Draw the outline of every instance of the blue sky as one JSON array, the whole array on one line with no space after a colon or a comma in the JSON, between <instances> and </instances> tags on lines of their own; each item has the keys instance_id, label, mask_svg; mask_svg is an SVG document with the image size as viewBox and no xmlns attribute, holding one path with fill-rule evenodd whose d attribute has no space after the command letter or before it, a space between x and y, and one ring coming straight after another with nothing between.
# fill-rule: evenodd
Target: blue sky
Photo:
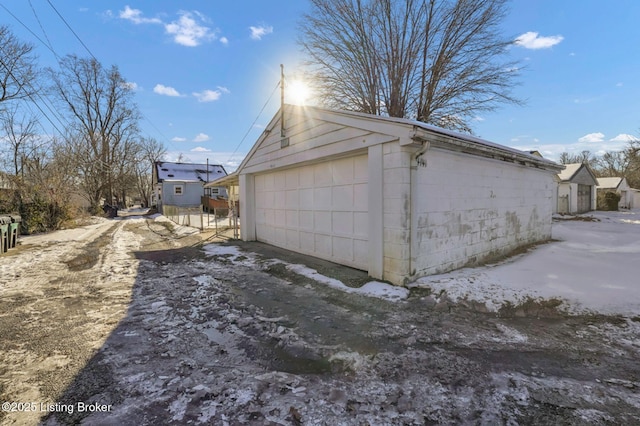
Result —
<instances>
[{"instance_id":1,"label":"blue sky","mask_svg":"<svg viewBox=\"0 0 640 426\"><path fill-rule=\"evenodd\" d=\"M223 164L230 171L234 170L279 107L279 91L274 92L279 79L281 62L289 79L293 80L301 71L302 56L296 42L298 23L309 5L303 0L177 1L148 0L144 1L0 0L0 24L7 24L18 37L35 45L41 66L55 66L55 55L39 40L48 40L57 54L93 55L106 66L117 65L125 78L136 90L135 100L144 116L141 125L144 134L165 143L169 160L175 160L181 152L185 161ZM480 114L472 124L475 134L488 140L521 149L536 149L555 161L561 151L576 153L586 149L596 153L623 148L629 138L640 138L640 25L640 2L633 0L615 0L605 3L594 0L514 0L503 24L504 34L519 41L510 51L511 59L520 60L524 66L514 94L527 101L524 106L505 106L492 113Z\"/></svg>"}]
</instances>

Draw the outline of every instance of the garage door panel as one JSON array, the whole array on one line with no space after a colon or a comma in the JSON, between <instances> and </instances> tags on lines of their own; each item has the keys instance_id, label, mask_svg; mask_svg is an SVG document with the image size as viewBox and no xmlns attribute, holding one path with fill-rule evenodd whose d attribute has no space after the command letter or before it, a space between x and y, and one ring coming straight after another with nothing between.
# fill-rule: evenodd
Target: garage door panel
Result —
<instances>
[{"instance_id":1,"label":"garage door panel","mask_svg":"<svg viewBox=\"0 0 640 426\"><path fill-rule=\"evenodd\" d=\"M314 250L315 235L311 232L307 232L301 231L299 232L300 242L300 248L304 251L309 252L313 252Z\"/></svg>"},{"instance_id":2,"label":"garage door panel","mask_svg":"<svg viewBox=\"0 0 640 426\"><path fill-rule=\"evenodd\" d=\"M314 252L320 257L331 257L332 252L331 247L331 237L327 235L315 234L314 248Z\"/></svg>"},{"instance_id":3,"label":"garage door panel","mask_svg":"<svg viewBox=\"0 0 640 426\"><path fill-rule=\"evenodd\" d=\"M280 171L271 172L255 176L256 234L258 240L300 252L362 269L368 269L368 191L367 180L368 166L367 155L330 161L322 163Z\"/></svg>"},{"instance_id":4,"label":"garage door panel","mask_svg":"<svg viewBox=\"0 0 640 426\"><path fill-rule=\"evenodd\" d=\"M300 211L299 214L299 229L309 231L313 231L314 227L314 212L312 211Z\"/></svg>"},{"instance_id":5,"label":"garage door panel","mask_svg":"<svg viewBox=\"0 0 640 426\"><path fill-rule=\"evenodd\" d=\"M314 214L314 230L320 233L328 233L331 228L331 212L329 211L323 212L325 211L315 211Z\"/></svg>"},{"instance_id":6,"label":"garage door panel","mask_svg":"<svg viewBox=\"0 0 640 426\"><path fill-rule=\"evenodd\" d=\"M353 232L354 236L366 239L368 238L369 231L368 226L368 212L354 212L354 227Z\"/></svg>"},{"instance_id":7,"label":"garage door panel","mask_svg":"<svg viewBox=\"0 0 640 426\"><path fill-rule=\"evenodd\" d=\"M328 186L332 185L332 174L331 165L328 163L321 163L313 166L314 180L314 186Z\"/></svg>"},{"instance_id":8,"label":"garage door panel","mask_svg":"<svg viewBox=\"0 0 640 426\"><path fill-rule=\"evenodd\" d=\"M294 249L298 249L300 248L299 239L299 234L297 230L286 229L285 231L287 248L288 247L289 247L293 250Z\"/></svg>"},{"instance_id":9,"label":"garage door panel","mask_svg":"<svg viewBox=\"0 0 640 426\"><path fill-rule=\"evenodd\" d=\"M368 156L360 156L354 158L354 182L361 182L366 183L368 180Z\"/></svg>"},{"instance_id":10,"label":"garage door panel","mask_svg":"<svg viewBox=\"0 0 640 426\"><path fill-rule=\"evenodd\" d=\"M354 193L353 201L354 207L353 205L355 211L364 212L368 212L368 184L357 184L353 185L353 195Z\"/></svg>"},{"instance_id":11,"label":"garage door panel","mask_svg":"<svg viewBox=\"0 0 640 426\"><path fill-rule=\"evenodd\" d=\"M356 264L365 265L368 263L368 253L369 245L368 240L364 239L364 240L353 239L354 249L354 260Z\"/></svg>"},{"instance_id":12,"label":"garage door panel","mask_svg":"<svg viewBox=\"0 0 640 426\"><path fill-rule=\"evenodd\" d=\"M299 195L297 190L289 190L287 191L286 192L286 200L285 205L286 209L295 210L299 209Z\"/></svg>"},{"instance_id":13,"label":"garage door panel","mask_svg":"<svg viewBox=\"0 0 640 426\"><path fill-rule=\"evenodd\" d=\"M293 210L286 210L285 212L286 222L286 226L289 230L290 228L297 229L299 228L298 212Z\"/></svg>"},{"instance_id":14,"label":"garage door panel","mask_svg":"<svg viewBox=\"0 0 640 426\"><path fill-rule=\"evenodd\" d=\"M276 227L280 227L283 228L286 226L285 211L286 210L275 210L274 212L275 218L274 216L274 221L272 222Z\"/></svg>"},{"instance_id":15,"label":"garage door panel","mask_svg":"<svg viewBox=\"0 0 640 426\"><path fill-rule=\"evenodd\" d=\"M285 172L285 188L288 189L297 189L299 186L299 176L298 172L295 168L294 170L289 170Z\"/></svg>"},{"instance_id":16,"label":"garage door panel","mask_svg":"<svg viewBox=\"0 0 640 426\"><path fill-rule=\"evenodd\" d=\"M306 210L310 210L314 208L314 192L313 188L299 189L299 203L300 208Z\"/></svg>"},{"instance_id":17,"label":"garage door panel","mask_svg":"<svg viewBox=\"0 0 640 426\"><path fill-rule=\"evenodd\" d=\"M337 235L346 235L351 236L353 233L353 212L337 212L333 211L332 214L332 234Z\"/></svg>"},{"instance_id":18,"label":"garage door panel","mask_svg":"<svg viewBox=\"0 0 640 426\"><path fill-rule=\"evenodd\" d=\"M327 211L331 210L332 202L332 191L331 187L322 187L320 188L315 188L314 191L313 209L317 211L323 210Z\"/></svg>"},{"instance_id":19,"label":"garage door panel","mask_svg":"<svg viewBox=\"0 0 640 426\"><path fill-rule=\"evenodd\" d=\"M332 201L331 206L332 210L349 211L353 209L353 185L343 185L339 186L332 186Z\"/></svg>"},{"instance_id":20,"label":"garage door panel","mask_svg":"<svg viewBox=\"0 0 640 426\"><path fill-rule=\"evenodd\" d=\"M333 235L332 240L333 256L344 259L353 259L353 241L351 238L347 238L334 236Z\"/></svg>"},{"instance_id":21,"label":"garage door panel","mask_svg":"<svg viewBox=\"0 0 640 426\"><path fill-rule=\"evenodd\" d=\"M349 158L345 159L337 160L332 163L332 183L335 185L348 184L353 183L354 177L354 168L353 159Z\"/></svg>"}]
</instances>

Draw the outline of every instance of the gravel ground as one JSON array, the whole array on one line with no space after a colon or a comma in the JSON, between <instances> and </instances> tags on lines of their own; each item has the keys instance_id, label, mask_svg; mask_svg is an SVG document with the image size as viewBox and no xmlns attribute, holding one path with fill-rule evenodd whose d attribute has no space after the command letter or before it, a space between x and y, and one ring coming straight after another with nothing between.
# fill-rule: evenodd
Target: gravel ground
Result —
<instances>
[{"instance_id":1,"label":"gravel ground","mask_svg":"<svg viewBox=\"0 0 640 426\"><path fill-rule=\"evenodd\" d=\"M301 264L355 288L368 282L364 273L263 245L216 240L209 234L198 234L155 217L132 217L100 221L72 230L22 239L21 246L0 257L0 385L0 424L89 425L144 425L173 424L264 425L583 424L640 424L640 318L605 316L565 316L542 302L489 313L484 305L470 301L450 302L444 293L433 294L427 289L413 289L408 298L394 301L334 289L297 271L291 264Z\"/></svg>"}]
</instances>

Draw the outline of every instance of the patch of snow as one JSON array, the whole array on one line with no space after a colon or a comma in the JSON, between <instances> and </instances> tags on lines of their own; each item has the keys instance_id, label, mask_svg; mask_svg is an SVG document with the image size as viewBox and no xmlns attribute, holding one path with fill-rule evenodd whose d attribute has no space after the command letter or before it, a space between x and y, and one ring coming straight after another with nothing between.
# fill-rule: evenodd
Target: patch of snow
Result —
<instances>
[{"instance_id":1,"label":"patch of snow","mask_svg":"<svg viewBox=\"0 0 640 426\"><path fill-rule=\"evenodd\" d=\"M374 281L367 283L359 288L353 288L347 286L339 280L325 276L317 272L316 270L300 264L290 264L283 262L288 270L298 274L312 279L320 283L325 284L333 288L341 290L348 293L353 293L393 301L403 300L407 298L409 294L409 289L395 286L385 283Z\"/></svg>"},{"instance_id":2,"label":"patch of snow","mask_svg":"<svg viewBox=\"0 0 640 426\"><path fill-rule=\"evenodd\" d=\"M524 343L528 341L527 336L522 334L516 330L503 324L497 323L496 328L501 331L510 342L519 343Z\"/></svg>"},{"instance_id":3,"label":"patch of snow","mask_svg":"<svg viewBox=\"0 0 640 426\"><path fill-rule=\"evenodd\" d=\"M450 273L420 278L409 287L427 287L436 293L444 291L453 300L469 299L484 302L489 310L497 311L507 302L518 304L530 299L537 300L557 299L563 301L559 308L573 314L590 313L633 316L640 314L640 293L638 260L640 255L640 227L633 226L638 219L626 219L630 217L640 217L640 209L627 212L593 212L593 216L600 221L565 221L553 223L553 234L554 242L536 247L526 254L495 265L457 270Z\"/></svg>"}]
</instances>

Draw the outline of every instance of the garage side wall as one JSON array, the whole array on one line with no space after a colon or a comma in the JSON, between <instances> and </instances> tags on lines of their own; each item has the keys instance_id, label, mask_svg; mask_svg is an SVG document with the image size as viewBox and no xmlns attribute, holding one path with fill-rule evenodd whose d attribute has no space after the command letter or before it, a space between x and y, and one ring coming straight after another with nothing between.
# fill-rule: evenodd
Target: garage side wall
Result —
<instances>
[{"instance_id":1,"label":"garage side wall","mask_svg":"<svg viewBox=\"0 0 640 426\"><path fill-rule=\"evenodd\" d=\"M414 205L415 221L414 264L412 272L414 276L420 276L441 273L462 267L476 264L508 253L521 246L549 239L551 235L551 217L555 200L555 184L552 173L511 163L437 149L427 151L427 167L417 167L416 198Z\"/></svg>"},{"instance_id":2,"label":"garage side wall","mask_svg":"<svg viewBox=\"0 0 640 426\"><path fill-rule=\"evenodd\" d=\"M401 146L396 142L383 144L383 209L382 213L383 229L383 278L395 284L404 284L410 273L410 248L411 240L410 230L411 180L410 171L411 157L415 149Z\"/></svg>"}]
</instances>

